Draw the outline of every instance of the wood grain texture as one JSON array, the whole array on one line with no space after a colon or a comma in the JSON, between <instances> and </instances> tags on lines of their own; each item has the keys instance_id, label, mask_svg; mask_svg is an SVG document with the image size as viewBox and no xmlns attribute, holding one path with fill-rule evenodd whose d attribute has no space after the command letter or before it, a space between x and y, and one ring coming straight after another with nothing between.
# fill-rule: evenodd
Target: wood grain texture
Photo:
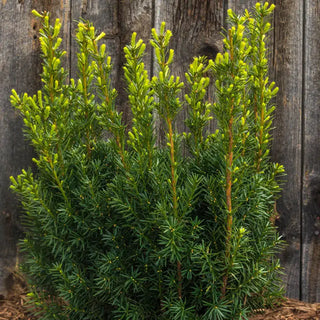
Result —
<instances>
[{"instance_id":1,"label":"wood grain texture","mask_svg":"<svg viewBox=\"0 0 320 320\"><path fill-rule=\"evenodd\" d=\"M34 94L41 86L40 78L41 68L38 34L39 22L31 13L32 9L52 11L64 21L68 21L68 0L50 1L43 1L13 0L11 1L1 1L0 6L0 105L0 230L0 295L4 296L8 293L7 278L16 265L17 251L17 240L22 236L22 229L19 223L19 207L16 199L9 189L10 183L9 177L18 175L22 169L32 165L33 151L24 138L22 132L22 122L19 116L10 105L9 98L12 87L19 93L25 93ZM63 27L65 34L69 36L69 29Z\"/></svg>"},{"instance_id":2,"label":"wood grain texture","mask_svg":"<svg viewBox=\"0 0 320 320\"><path fill-rule=\"evenodd\" d=\"M303 118L304 122L303 141L303 191L302 230L302 275L301 279L302 283L301 297L303 300L311 302L320 301L320 143L319 139L320 135L320 63L320 41L319 37L320 25L320 1L315 0L305 2L304 21L304 80L305 82L303 94L304 99L303 104Z\"/></svg>"},{"instance_id":3,"label":"wood grain texture","mask_svg":"<svg viewBox=\"0 0 320 320\"><path fill-rule=\"evenodd\" d=\"M228 9L230 8L238 14L243 14L245 10L246 9L251 10L257 2L256 0L227 0L228 6L227 4ZM270 4L270 1L269 2Z\"/></svg>"},{"instance_id":4,"label":"wood grain texture","mask_svg":"<svg viewBox=\"0 0 320 320\"><path fill-rule=\"evenodd\" d=\"M302 144L301 137L302 132L301 123L301 109L303 97L302 93L303 83L302 51L303 43L303 2L292 0L280 0L276 2L276 8L274 16L274 57L272 66L274 74L274 79L279 89L276 101L277 108L275 114L274 126L275 126L273 143L272 148L272 157L273 161L278 162L284 165L287 174L283 188L282 196L276 205L280 216L279 223L280 231L287 245L284 251L281 255L281 261L284 268L284 284L286 288L286 294L292 298L300 298L300 294L301 230L301 161L302 154L301 145Z\"/></svg>"}]
</instances>

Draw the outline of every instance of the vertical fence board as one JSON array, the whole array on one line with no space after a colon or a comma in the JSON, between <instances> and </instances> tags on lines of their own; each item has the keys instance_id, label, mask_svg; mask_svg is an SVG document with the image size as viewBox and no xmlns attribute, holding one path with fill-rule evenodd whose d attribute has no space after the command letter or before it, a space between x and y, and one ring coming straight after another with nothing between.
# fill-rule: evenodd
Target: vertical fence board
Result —
<instances>
[{"instance_id":1,"label":"vertical fence board","mask_svg":"<svg viewBox=\"0 0 320 320\"><path fill-rule=\"evenodd\" d=\"M12 88L15 87L19 91L27 90L34 91L39 83L37 80L35 85L33 79L38 79L39 67L39 59L36 52L33 37L31 17L27 12L31 9L31 4L27 2L24 6L18 5L18 0L0 4L0 71L1 75L0 84L0 144L1 148L0 159L0 269L0 295L6 296L7 292L5 281L16 261L16 243L19 233L17 202L15 198L11 193L9 189L10 182L8 176L18 174L22 168L30 163L30 159L32 155L32 150L24 140L21 130L21 124L17 115L11 107L9 101L9 96ZM26 32L16 33L16 30L24 30Z\"/></svg>"},{"instance_id":2,"label":"vertical fence board","mask_svg":"<svg viewBox=\"0 0 320 320\"><path fill-rule=\"evenodd\" d=\"M0 2L0 129L0 147L1 151L0 158L0 295L6 296L9 288L8 279L16 264L17 252L17 242L23 233L19 222L19 207L15 197L9 189L10 184L9 177L20 173L21 169L30 166L33 153L32 149L22 136L22 122L17 112L10 106L9 99L11 89L15 88L18 93L25 93L34 94L41 85L40 79L41 67L38 33L40 27L39 22L31 13L31 9L53 11L63 20L68 20L68 9L69 5L67 0L46 1L28 0L23 1L14 0ZM65 36L69 34L67 26L63 25Z\"/></svg>"},{"instance_id":3,"label":"vertical fence board","mask_svg":"<svg viewBox=\"0 0 320 320\"><path fill-rule=\"evenodd\" d=\"M130 43L132 33L135 32L137 33L137 40L141 39L145 42L146 46L146 54L144 57L145 66L150 72L151 60L151 46L149 43L151 33L151 29L153 26L153 0L123 0L119 2L119 22L121 37L121 52L124 46Z\"/></svg>"},{"instance_id":4,"label":"vertical fence board","mask_svg":"<svg viewBox=\"0 0 320 320\"><path fill-rule=\"evenodd\" d=\"M300 227L301 217L301 132L302 79L303 80L302 60L303 34L303 1L287 0L281 0L276 3L277 6L274 17L274 37L275 49L273 64L276 85L280 88L276 102L277 106L274 123L275 129L272 150L272 156L273 160L284 165L286 170L286 175L281 199L278 201L277 208L280 216L279 221L280 230L287 244L286 248L281 255L282 265L284 268L284 283L288 297L300 298L300 271L301 231Z\"/></svg>"},{"instance_id":5,"label":"vertical fence board","mask_svg":"<svg viewBox=\"0 0 320 320\"><path fill-rule=\"evenodd\" d=\"M304 106L303 111L304 119L303 164L303 196L302 229L303 234L302 243L302 299L311 302L320 301L320 195L320 111L320 41L319 37L320 25L320 2L316 0L306 1L305 14L304 53L305 51L304 68L305 83L304 92Z\"/></svg>"},{"instance_id":6,"label":"vertical fence board","mask_svg":"<svg viewBox=\"0 0 320 320\"><path fill-rule=\"evenodd\" d=\"M254 0L228 0L228 10L229 8L231 9L237 13L239 14L243 14L245 9L246 9L250 10L256 3L258 1Z\"/></svg>"}]
</instances>

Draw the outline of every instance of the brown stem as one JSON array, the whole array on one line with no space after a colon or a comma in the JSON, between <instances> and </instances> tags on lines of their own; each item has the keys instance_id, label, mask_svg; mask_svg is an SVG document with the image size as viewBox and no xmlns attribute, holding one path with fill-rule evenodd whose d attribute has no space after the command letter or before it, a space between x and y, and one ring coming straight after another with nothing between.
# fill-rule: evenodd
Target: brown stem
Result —
<instances>
[{"instance_id":1,"label":"brown stem","mask_svg":"<svg viewBox=\"0 0 320 320\"><path fill-rule=\"evenodd\" d=\"M233 135L232 131L233 123L233 116L230 117L228 129L229 140L227 160L226 177L226 202L228 214L227 221L227 225L226 248L226 256L228 262L230 256L231 244L230 244L232 232L232 225L233 221L232 212L232 174L233 152ZM222 297L225 296L228 278L228 274L227 269L223 278ZM232 104L231 109L231 114L232 114L234 106Z\"/></svg>"},{"instance_id":2,"label":"brown stem","mask_svg":"<svg viewBox=\"0 0 320 320\"><path fill-rule=\"evenodd\" d=\"M228 125L228 136L229 140L228 145L227 161L226 176L226 195L227 215L228 213L227 220L227 225L226 246L226 260L228 264L230 258L231 244L232 226L233 222L232 209L232 175L233 153L233 123L234 119L233 117L234 103L234 99L232 99L232 103L230 109L230 117ZM226 293L227 284L228 280L228 265L223 276L223 285L221 291L223 298ZM229 31L230 47L230 58L232 62L234 60L234 56L233 37L230 29ZM233 67L231 73L231 77L234 78Z\"/></svg>"}]
</instances>

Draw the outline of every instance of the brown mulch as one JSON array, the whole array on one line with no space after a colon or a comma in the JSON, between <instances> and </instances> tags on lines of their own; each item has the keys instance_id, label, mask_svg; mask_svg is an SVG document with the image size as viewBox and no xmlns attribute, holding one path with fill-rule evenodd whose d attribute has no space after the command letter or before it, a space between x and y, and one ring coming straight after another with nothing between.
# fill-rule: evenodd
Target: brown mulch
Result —
<instances>
[{"instance_id":1,"label":"brown mulch","mask_svg":"<svg viewBox=\"0 0 320 320\"><path fill-rule=\"evenodd\" d=\"M292 299L286 299L280 306L270 310L264 310L252 316L249 320L320 320L320 303L307 303ZM25 288L21 287L15 289L15 291L10 293L8 299L0 300L0 320L36 320L37 318L28 313L26 306L27 296L26 298Z\"/></svg>"},{"instance_id":2,"label":"brown mulch","mask_svg":"<svg viewBox=\"0 0 320 320\"><path fill-rule=\"evenodd\" d=\"M253 315L249 320L320 320L320 303L308 303L293 299L285 299L280 306L273 309L264 310L260 313Z\"/></svg>"},{"instance_id":3,"label":"brown mulch","mask_svg":"<svg viewBox=\"0 0 320 320\"><path fill-rule=\"evenodd\" d=\"M24 285L20 284L14 286L14 289L9 292L7 299L3 299L3 297L0 297L0 320L37 320L37 318L32 316L27 310L26 301L27 301L26 288Z\"/></svg>"}]
</instances>

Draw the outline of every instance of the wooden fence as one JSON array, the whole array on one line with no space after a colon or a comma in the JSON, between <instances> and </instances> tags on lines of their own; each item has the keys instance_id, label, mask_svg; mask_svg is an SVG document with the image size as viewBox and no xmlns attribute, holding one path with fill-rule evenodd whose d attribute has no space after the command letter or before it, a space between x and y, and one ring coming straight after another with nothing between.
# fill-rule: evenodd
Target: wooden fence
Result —
<instances>
[{"instance_id":1,"label":"wooden fence","mask_svg":"<svg viewBox=\"0 0 320 320\"><path fill-rule=\"evenodd\" d=\"M35 93L40 87L41 62L39 56L39 22L31 14L32 9L51 11L53 19L58 17L62 20L63 45L67 52L66 66L72 77L76 76L74 32L76 21L81 17L93 21L97 29L106 33L105 41L114 64L113 81L120 94L118 102L127 118L125 95L122 89L122 77L123 47L129 40L132 32L136 31L139 37L148 42L151 28L165 21L174 34L172 46L175 50L176 63L173 71L180 76L195 55L207 55L212 58L222 47L220 33L225 24L226 11L229 7L239 12L254 5L255 0L0 0L0 294L5 295L10 270L15 266L17 259L17 239L23 234L19 222L19 208L16 200L9 190L9 175L16 175L24 168L31 165L32 150L24 140L22 133L22 124L18 114L10 107L9 100L10 91L13 87L19 92ZM285 166L287 175L282 197L277 205L280 216L278 223L287 245L281 257L284 273L284 282L288 296L309 301L320 301L320 140L320 36L320 0L275 0L276 8L273 19L274 28L270 35L270 76L279 87L272 154L273 160ZM149 45L145 61L151 75L154 68L152 52ZM183 130L183 114L178 124Z\"/></svg>"}]
</instances>

